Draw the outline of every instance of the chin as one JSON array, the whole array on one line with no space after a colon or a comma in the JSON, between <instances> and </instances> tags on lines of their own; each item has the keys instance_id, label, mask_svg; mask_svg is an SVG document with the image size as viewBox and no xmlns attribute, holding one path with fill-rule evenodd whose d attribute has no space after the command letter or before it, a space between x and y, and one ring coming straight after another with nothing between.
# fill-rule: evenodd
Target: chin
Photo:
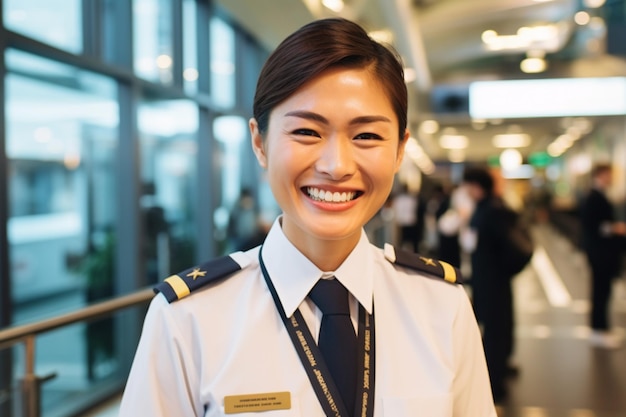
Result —
<instances>
[{"instance_id":1,"label":"chin","mask_svg":"<svg viewBox=\"0 0 626 417\"><path fill-rule=\"evenodd\" d=\"M346 225L344 221L341 225L316 225L309 229L311 235L323 240L336 241L344 240L352 238L356 235L360 236L362 226L358 225Z\"/></svg>"}]
</instances>

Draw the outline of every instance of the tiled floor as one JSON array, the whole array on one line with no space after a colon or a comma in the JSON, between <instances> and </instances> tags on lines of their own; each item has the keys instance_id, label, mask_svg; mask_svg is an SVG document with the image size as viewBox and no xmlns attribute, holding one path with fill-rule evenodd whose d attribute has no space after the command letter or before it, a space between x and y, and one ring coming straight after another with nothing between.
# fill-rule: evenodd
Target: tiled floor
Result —
<instances>
[{"instance_id":1,"label":"tiled floor","mask_svg":"<svg viewBox=\"0 0 626 417\"><path fill-rule=\"evenodd\" d=\"M501 417L626 417L626 348L608 350L592 347L588 340L589 329L587 325L589 273L584 255L550 227L541 227L536 230L537 241L549 258L549 264L535 262L515 278L514 287L516 307L516 357L521 370L519 377L510 381L510 399L500 410ZM623 337L626 329L626 279L622 278L615 283L611 309L616 332Z\"/></svg>"}]
</instances>

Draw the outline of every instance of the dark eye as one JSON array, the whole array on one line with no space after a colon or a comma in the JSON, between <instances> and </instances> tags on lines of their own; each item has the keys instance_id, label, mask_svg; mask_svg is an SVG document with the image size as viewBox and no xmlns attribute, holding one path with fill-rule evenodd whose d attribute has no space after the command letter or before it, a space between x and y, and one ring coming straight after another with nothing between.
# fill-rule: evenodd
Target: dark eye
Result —
<instances>
[{"instance_id":1,"label":"dark eye","mask_svg":"<svg viewBox=\"0 0 626 417\"><path fill-rule=\"evenodd\" d=\"M373 133L361 133L356 136L355 139L368 140L382 140L382 138L380 135Z\"/></svg>"},{"instance_id":2,"label":"dark eye","mask_svg":"<svg viewBox=\"0 0 626 417\"><path fill-rule=\"evenodd\" d=\"M310 129L297 129L293 131L293 134L297 135L306 136L310 136L317 137L321 136L315 131Z\"/></svg>"}]
</instances>

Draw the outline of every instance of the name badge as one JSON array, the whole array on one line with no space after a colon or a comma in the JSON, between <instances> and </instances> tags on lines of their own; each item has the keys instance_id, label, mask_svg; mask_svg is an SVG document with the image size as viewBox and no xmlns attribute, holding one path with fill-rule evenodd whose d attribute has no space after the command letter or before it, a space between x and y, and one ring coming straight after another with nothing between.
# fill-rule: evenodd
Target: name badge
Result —
<instances>
[{"instance_id":1,"label":"name badge","mask_svg":"<svg viewBox=\"0 0 626 417\"><path fill-rule=\"evenodd\" d=\"M224 397L224 409L226 414L230 414L267 411L272 410L285 410L291 408L291 403L290 392L273 392L271 393L265 393L227 396Z\"/></svg>"}]
</instances>

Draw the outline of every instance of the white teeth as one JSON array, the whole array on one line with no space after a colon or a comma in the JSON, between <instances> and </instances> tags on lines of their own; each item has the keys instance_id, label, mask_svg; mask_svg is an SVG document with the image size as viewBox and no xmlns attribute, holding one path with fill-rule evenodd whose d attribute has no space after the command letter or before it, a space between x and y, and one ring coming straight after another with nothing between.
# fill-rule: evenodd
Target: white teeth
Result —
<instances>
[{"instance_id":1,"label":"white teeth","mask_svg":"<svg viewBox=\"0 0 626 417\"><path fill-rule=\"evenodd\" d=\"M334 192L321 190L317 188L312 187L308 187L306 190L309 196L315 200L320 201L331 202L335 202L337 203L351 201L356 196L356 192Z\"/></svg>"}]
</instances>

